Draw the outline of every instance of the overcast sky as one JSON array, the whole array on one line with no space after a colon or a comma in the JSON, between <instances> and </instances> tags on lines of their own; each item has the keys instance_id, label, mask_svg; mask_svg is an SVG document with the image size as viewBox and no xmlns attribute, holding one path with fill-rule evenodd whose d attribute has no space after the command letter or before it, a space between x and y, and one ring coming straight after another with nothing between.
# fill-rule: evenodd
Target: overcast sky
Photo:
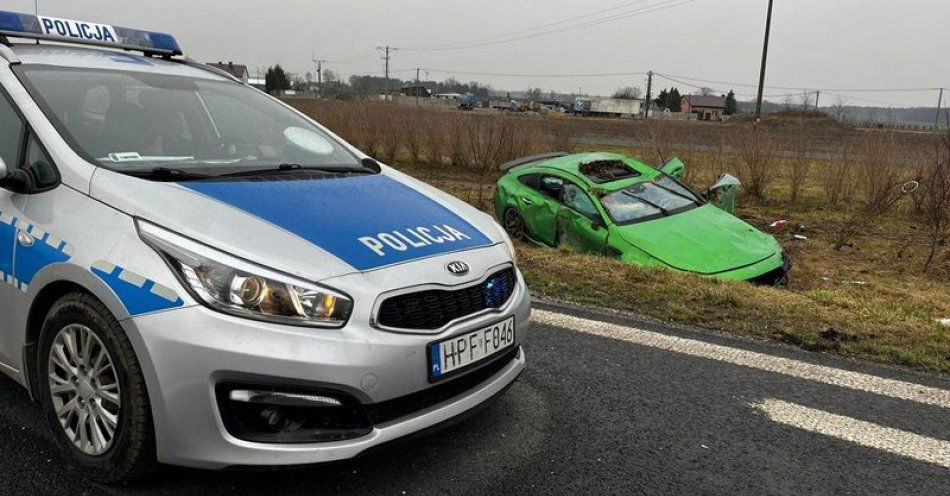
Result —
<instances>
[{"instance_id":1,"label":"overcast sky","mask_svg":"<svg viewBox=\"0 0 950 496\"><path fill-rule=\"evenodd\" d=\"M624 73L653 71L670 75L754 85L757 81L767 0L479 0L475 1L425 0L157 0L140 3L128 0L39 0L39 13L169 32L177 37L186 54L202 61L231 61L247 64L253 71L278 62L295 74L314 70L310 54L332 62L324 66L345 77L354 73L382 73L382 63L374 47L386 44L402 48L393 57L394 76L411 80L417 67L429 69L431 79L479 80L500 89L522 90L532 85L550 90L608 94L622 85L646 86L645 76L553 77L540 75ZM825 89L950 87L950 0L775 0L767 85ZM851 104L897 104L935 106L937 94L933 91L868 93L845 91L824 91L821 103L831 103L835 93L844 93ZM474 41L492 42L517 32L549 34L511 42L449 51L420 51L411 49ZM0 0L0 9L31 12L34 0ZM754 87L687 81L725 91L733 87L737 93L754 93ZM628 17L584 28L569 27L627 13ZM535 74L531 77L473 75L462 73ZM658 78L657 86L690 87ZM767 89L766 95L785 94L793 90ZM560 21L565 23L531 30ZM613 8L594 17L589 14Z\"/></svg>"}]
</instances>

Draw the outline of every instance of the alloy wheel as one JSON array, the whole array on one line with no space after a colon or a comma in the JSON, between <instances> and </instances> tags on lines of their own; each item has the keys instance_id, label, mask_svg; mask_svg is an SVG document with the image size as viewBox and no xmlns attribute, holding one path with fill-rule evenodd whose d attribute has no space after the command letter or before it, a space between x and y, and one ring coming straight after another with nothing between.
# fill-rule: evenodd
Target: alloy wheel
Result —
<instances>
[{"instance_id":1,"label":"alloy wheel","mask_svg":"<svg viewBox=\"0 0 950 496\"><path fill-rule=\"evenodd\" d=\"M113 360L102 341L89 327L79 324L73 324L63 327L54 338L49 352L48 363L49 388L56 416L70 441L85 454L96 456L105 453L112 445L115 438L121 406L121 390Z\"/></svg>"},{"instance_id":2,"label":"alloy wheel","mask_svg":"<svg viewBox=\"0 0 950 496\"><path fill-rule=\"evenodd\" d=\"M505 212L505 229L512 239L523 239L525 230L524 221L518 212L512 209L510 209Z\"/></svg>"}]
</instances>

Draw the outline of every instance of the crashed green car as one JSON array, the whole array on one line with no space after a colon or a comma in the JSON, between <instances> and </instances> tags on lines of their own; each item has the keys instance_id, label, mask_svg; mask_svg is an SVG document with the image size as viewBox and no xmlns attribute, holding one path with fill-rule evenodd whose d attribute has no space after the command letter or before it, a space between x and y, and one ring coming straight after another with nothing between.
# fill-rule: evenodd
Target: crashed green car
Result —
<instances>
[{"instance_id":1,"label":"crashed green car","mask_svg":"<svg viewBox=\"0 0 950 496\"><path fill-rule=\"evenodd\" d=\"M502 165L506 172L499 180L494 198L495 211L510 236L550 247L566 245L577 251L614 257L631 264L665 268L731 280L744 280L763 285L785 285L791 264L780 244L774 239L731 214L732 204L738 181L727 175L705 193L698 194L680 182L686 165L677 159L671 159L659 170L623 155L610 153L585 153L568 155L562 153L528 157Z\"/></svg>"}]
</instances>

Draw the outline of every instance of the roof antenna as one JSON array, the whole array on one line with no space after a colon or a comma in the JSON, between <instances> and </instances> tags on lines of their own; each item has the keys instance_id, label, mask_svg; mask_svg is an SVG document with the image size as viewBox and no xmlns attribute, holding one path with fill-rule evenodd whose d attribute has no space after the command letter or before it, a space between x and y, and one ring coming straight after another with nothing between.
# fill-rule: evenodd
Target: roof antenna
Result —
<instances>
[{"instance_id":1,"label":"roof antenna","mask_svg":"<svg viewBox=\"0 0 950 496\"><path fill-rule=\"evenodd\" d=\"M34 13L38 18L38 0L34 0ZM41 40L37 39L35 40L35 44L39 45Z\"/></svg>"}]
</instances>

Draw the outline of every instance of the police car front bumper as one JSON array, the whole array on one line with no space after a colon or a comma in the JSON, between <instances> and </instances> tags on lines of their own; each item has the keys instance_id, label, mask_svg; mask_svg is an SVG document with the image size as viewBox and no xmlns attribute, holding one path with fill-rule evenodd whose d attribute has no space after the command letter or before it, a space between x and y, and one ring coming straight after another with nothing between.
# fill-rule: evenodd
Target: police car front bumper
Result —
<instances>
[{"instance_id":1,"label":"police car front bumper","mask_svg":"<svg viewBox=\"0 0 950 496\"><path fill-rule=\"evenodd\" d=\"M278 325L233 317L199 306L142 316L124 322L129 335L133 338L149 391L155 425L158 460L164 463L212 469L238 465L264 466L318 463L351 458L366 450L453 419L487 401L510 385L525 368L525 356L521 346L529 328L530 297L519 272L515 290L501 310L460 321L435 334L400 333L371 326L373 307L359 299L348 325L340 329L315 329ZM370 424L360 435L322 442L257 442L229 431L221 408L227 400L220 389L225 386L297 391L321 391L355 401L368 409L441 389L437 403L410 402L422 408L403 410L401 415ZM426 348L429 343L513 317L517 333L513 350L449 379L431 385L428 377ZM336 287L354 292L367 286L360 274L341 278ZM461 384L468 379L464 390L445 392L453 383Z\"/></svg>"}]
</instances>

